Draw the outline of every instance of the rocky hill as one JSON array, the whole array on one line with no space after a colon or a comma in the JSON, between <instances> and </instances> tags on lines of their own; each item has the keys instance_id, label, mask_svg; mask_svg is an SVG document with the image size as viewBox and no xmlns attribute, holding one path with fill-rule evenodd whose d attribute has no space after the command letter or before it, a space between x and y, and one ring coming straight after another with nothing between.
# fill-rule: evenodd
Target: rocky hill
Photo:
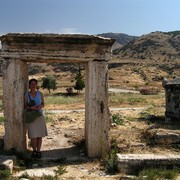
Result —
<instances>
[{"instance_id":1,"label":"rocky hill","mask_svg":"<svg viewBox=\"0 0 180 180\"><path fill-rule=\"evenodd\" d=\"M113 46L112 49L114 49L112 50L117 49L125 45L129 42L137 38L137 36L133 36L121 33L104 33L100 34L96 34L99 36L103 36L101 37L116 39L116 41Z\"/></svg>"},{"instance_id":2,"label":"rocky hill","mask_svg":"<svg viewBox=\"0 0 180 180\"><path fill-rule=\"evenodd\" d=\"M138 37L119 48L113 51L113 58L109 64L110 74L110 82L113 86L117 86L117 84L122 87L126 88L130 88L134 87L138 89L143 86L151 86L161 88L161 82L163 78L171 79L175 77L179 77L180 75L180 31L175 31L171 32L153 32L149 34ZM116 73L119 76L115 77Z\"/></svg>"},{"instance_id":3,"label":"rocky hill","mask_svg":"<svg viewBox=\"0 0 180 180\"><path fill-rule=\"evenodd\" d=\"M160 60L159 62L164 61L175 61L179 59L180 59L180 31L174 31L170 32L153 32L139 37L135 36L131 36L126 34L120 33L108 33L98 34L99 36L111 38L116 39L116 42L114 46L119 45L119 47L117 48L113 48L113 53L114 57L121 59L143 60L143 59L151 61L155 61Z\"/></svg>"},{"instance_id":4,"label":"rocky hill","mask_svg":"<svg viewBox=\"0 0 180 180\"><path fill-rule=\"evenodd\" d=\"M112 52L116 55L119 55L119 57L124 58L132 58L137 60L140 59L157 60L159 59L167 61L167 60L171 61L172 60L173 61L180 58L180 52L179 54L180 48L180 31L176 31L172 32L153 32L149 34L138 37L135 39L129 42L122 47L115 50Z\"/></svg>"}]
</instances>

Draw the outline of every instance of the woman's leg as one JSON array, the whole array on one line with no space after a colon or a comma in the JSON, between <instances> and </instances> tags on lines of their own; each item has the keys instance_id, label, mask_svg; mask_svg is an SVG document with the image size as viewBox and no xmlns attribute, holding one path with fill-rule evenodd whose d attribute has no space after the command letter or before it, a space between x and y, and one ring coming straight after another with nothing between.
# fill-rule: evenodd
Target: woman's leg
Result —
<instances>
[{"instance_id":1,"label":"woman's leg","mask_svg":"<svg viewBox=\"0 0 180 180\"><path fill-rule=\"evenodd\" d=\"M33 149L33 151L37 151L37 138L32 138L31 141L31 145Z\"/></svg>"},{"instance_id":2,"label":"woman's leg","mask_svg":"<svg viewBox=\"0 0 180 180\"><path fill-rule=\"evenodd\" d=\"M36 158L41 158L42 156L40 151L41 149L42 141L42 137L38 137L37 140L37 147Z\"/></svg>"},{"instance_id":3,"label":"woman's leg","mask_svg":"<svg viewBox=\"0 0 180 180\"><path fill-rule=\"evenodd\" d=\"M38 137L37 140L37 151L40 152L42 143L42 137Z\"/></svg>"}]
</instances>

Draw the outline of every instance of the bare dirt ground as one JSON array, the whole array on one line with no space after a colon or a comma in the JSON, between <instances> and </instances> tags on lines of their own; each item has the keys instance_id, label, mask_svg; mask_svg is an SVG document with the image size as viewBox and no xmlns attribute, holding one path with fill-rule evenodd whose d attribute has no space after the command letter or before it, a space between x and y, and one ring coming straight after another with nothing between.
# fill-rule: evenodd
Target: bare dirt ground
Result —
<instances>
[{"instance_id":1,"label":"bare dirt ground","mask_svg":"<svg viewBox=\"0 0 180 180\"><path fill-rule=\"evenodd\" d=\"M43 139L42 152L43 158L47 163L47 159L53 159L61 163L57 163L50 165L44 165L42 168L42 164L40 165L41 171L45 168L45 171L54 171L59 165L63 165L67 172L60 176L63 179L114 179L118 179L119 175L109 175L105 173L105 169L102 163L101 159L92 158L88 158L86 155L84 143L84 127L85 119L84 121L85 116L84 112L79 112L73 111L68 113L53 114L49 113L45 115L48 121L47 123L48 131L48 136ZM37 167L33 170L27 170L28 174L32 174L37 175L38 171ZM4 127L2 123L0 126L0 136L3 137L4 133ZM24 171L16 173L17 177L21 175L26 172ZM31 153L32 149L29 145L29 153Z\"/></svg>"},{"instance_id":2,"label":"bare dirt ground","mask_svg":"<svg viewBox=\"0 0 180 180\"><path fill-rule=\"evenodd\" d=\"M119 179L123 174L110 175L106 173L106 170L102 163L102 159L95 159L87 158L85 150L84 141L84 126L85 118L84 112L79 112L75 111L56 114L50 113L45 114L48 121L47 123L49 135L44 138L42 149L43 158L51 158L60 159L65 158L67 163L60 163L65 167L66 171L60 178L65 179ZM111 129L109 135L110 141L116 138L116 140L120 153L144 153L167 154L179 154L179 149L174 148L166 146L148 146L146 142L143 140L142 135L148 128L160 128L165 130L167 129L173 129L173 125L169 124L159 124L153 123L149 124L145 121L134 121L124 120L124 124L120 125L112 124ZM111 114L123 114L124 116L133 117L137 116L143 111L139 109L131 109L127 110L111 111ZM3 127L1 124L1 135L3 135ZM48 167L52 169L54 167Z\"/></svg>"},{"instance_id":3,"label":"bare dirt ground","mask_svg":"<svg viewBox=\"0 0 180 180\"><path fill-rule=\"evenodd\" d=\"M51 153L57 156L64 157L70 159L70 163L66 167L67 172L61 176L65 178L80 179L118 179L124 174L108 175L106 172L106 170L102 163L101 159L86 159L84 144L84 112L78 112L74 111L70 113L64 113L51 115L55 121L48 123L49 135L44 141L43 148L45 157L47 152ZM147 129L155 128L154 129L158 128L164 131L170 130L175 128L176 130L179 128L172 124L166 124L163 122L159 124L155 122L150 124L145 121L133 121L125 120L124 125L120 125L112 124L111 129L109 135L110 141L116 139L117 145L119 149L120 153L143 153L166 154L179 154L179 149L168 146L156 146L149 146L147 142L146 143L142 136ZM119 111L111 111L111 114L122 114L127 117L135 117L139 115L143 110L121 110ZM81 161L74 164L72 160L77 158ZM54 150L59 149L56 151Z\"/></svg>"},{"instance_id":4,"label":"bare dirt ground","mask_svg":"<svg viewBox=\"0 0 180 180\"><path fill-rule=\"evenodd\" d=\"M42 148L44 156L57 157L62 158L66 158L68 164L65 165L66 169L66 173L64 173L60 178L69 179L114 179L119 177L119 175L109 175L105 173L105 169L102 165L101 159L87 158L85 150L84 141L84 130L85 116L84 112L79 112L73 111L69 113L51 114L49 115L49 119L53 118L53 122L50 121L48 124L48 128L49 136L44 139L43 148Z\"/></svg>"}]
</instances>

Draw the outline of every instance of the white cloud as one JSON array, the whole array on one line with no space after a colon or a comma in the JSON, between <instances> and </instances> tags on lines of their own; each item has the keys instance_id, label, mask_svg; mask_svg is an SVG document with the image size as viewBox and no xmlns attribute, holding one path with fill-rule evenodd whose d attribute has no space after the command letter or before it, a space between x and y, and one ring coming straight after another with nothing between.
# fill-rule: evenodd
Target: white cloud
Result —
<instances>
[{"instance_id":1,"label":"white cloud","mask_svg":"<svg viewBox=\"0 0 180 180\"><path fill-rule=\"evenodd\" d=\"M60 30L60 33L65 34L83 34L77 30L79 29L73 28L64 28Z\"/></svg>"},{"instance_id":2,"label":"white cloud","mask_svg":"<svg viewBox=\"0 0 180 180\"><path fill-rule=\"evenodd\" d=\"M79 31L77 30L79 29L73 28L62 28L62 29L55 31L47 30L43 32L38 32L41 33L46 33L49 34L47 33L60 34L84 34Z\"/></svg>"}]
</instances>

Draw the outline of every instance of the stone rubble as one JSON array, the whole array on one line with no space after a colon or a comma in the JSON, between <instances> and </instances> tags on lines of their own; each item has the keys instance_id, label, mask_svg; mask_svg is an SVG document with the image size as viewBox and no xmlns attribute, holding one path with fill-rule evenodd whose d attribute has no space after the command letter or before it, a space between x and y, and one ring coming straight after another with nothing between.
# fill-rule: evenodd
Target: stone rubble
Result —
<instances>
[{"instance_id":1,"label":"stone rubble","mask_svg":"<svg viewBox=\"0 0 180 180\"><path fill-rule=\"evenodd\" d=\"M10 170L11 175L13 172L13 168L14 162L16 159L16 157L14 156L10 156L0 155L0 169L3 170L7 169Z\"/></svg>"}]
</instances>

